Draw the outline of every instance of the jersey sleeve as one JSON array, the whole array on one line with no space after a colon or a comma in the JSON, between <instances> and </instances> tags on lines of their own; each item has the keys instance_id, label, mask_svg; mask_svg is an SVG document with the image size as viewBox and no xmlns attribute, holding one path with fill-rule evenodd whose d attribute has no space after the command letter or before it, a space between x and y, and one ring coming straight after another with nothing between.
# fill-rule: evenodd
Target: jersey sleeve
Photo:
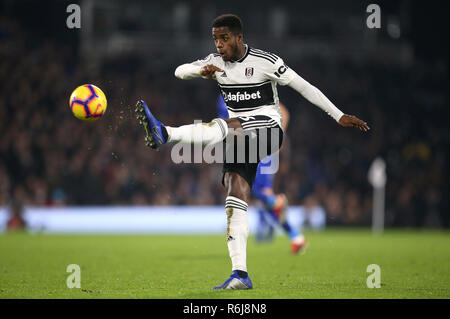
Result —
<instances>
[{"instance_id":1,"label":"jersey sleeve","mask_svg":"<svg viewBox=\"0 0 450 319\"><path fill-rule=\"evenodd\" d=\"M185 80L189 79L202 77L203 78L207 78L200 75L200 70L205 66L214 62L212 62L214 55L215 54L209 54L209 55L202 59L197 60L193 62L184 64L177 67L175 71L175 76L178 78Z\"/></svg>"},{"instance_id":2,"label":"jersey sleeve","mask_svg":"<svg viewBox=\"0 0 450 319\"><path fill-rule=\"evenodd\" d=\"M294 77L295 77L296 73L286 65L282 58L278 57L275 63L270 63L270 64L267 69L267 76L272 80L283 86L289 84Z\"/></svg>"},{"instance_id":3,"label":"jersey sleeve","mask_svg":"<svg viewBox=\"0 0 450 319\"><path fill-rule=\"evenodd\" d=\"M291 80L288 84L289 86L298 92L309 101L313 104L319 107L338 122L344 113L333 104L319 89L312 85L292 70L293 76Z\"/></svg>"},{"instance_id":4,"label":"jersey sleeve","mask_svg":"<svg viewBox=\"0 0 450 319\"><path fill-rule=\"evenodd\" d=\"M202 59L197 60L191 63L194 65L203 67L209 64L213 64L213 59L215 55L216 54L211 53Z\"/></svg>"}]
</instances>

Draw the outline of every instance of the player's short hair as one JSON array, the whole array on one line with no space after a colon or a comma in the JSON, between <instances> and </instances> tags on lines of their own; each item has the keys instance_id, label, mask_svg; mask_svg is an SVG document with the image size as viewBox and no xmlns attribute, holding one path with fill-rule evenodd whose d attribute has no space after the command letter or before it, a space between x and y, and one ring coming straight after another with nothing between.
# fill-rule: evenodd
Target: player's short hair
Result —
<instances>
[{"instance_id":1,"label":"player's short hair","mask_svg":"<svg viewBox=\"0 0 450 319\"><path fill-rule=\"evenodd\" d=\"M243 25L242 21L237 15L233 14L223 14L214 19L212 26L213 28L224 27L228 27L230 31L234 34L242 34L243 32Z\"/></svg>"}]
</instances>

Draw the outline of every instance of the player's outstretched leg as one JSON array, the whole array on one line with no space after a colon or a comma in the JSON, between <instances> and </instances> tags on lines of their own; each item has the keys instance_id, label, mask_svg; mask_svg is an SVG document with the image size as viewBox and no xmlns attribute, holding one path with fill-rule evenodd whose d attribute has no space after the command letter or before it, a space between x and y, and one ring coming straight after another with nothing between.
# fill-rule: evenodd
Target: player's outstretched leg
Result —
<instances>
[{"instance_id":1,"label":"player's outstretched leg","mask_svg":"<svg viewBox=\"0 0 450 319\"><path fill-rule=\"evenodd\" d=\"M307 242L305 237L298 231L290 225L287 219L287 214L288 202L287 198L284 194L272 195L272 200L267 200L265 204L269 206L269 210L274 218L285 231L290 239L291 243L291 253L295 254L300 252L304 252L307 246Z\"/></svg>"},{"instance_id":2,"label":"player's outstretched leg","mask_svg":"<svg viewBox=\"0 0 450 319\"><path fill-rule=\"evenodd\" d=\"M300 252L304 252L307 246L307 242L305 237L301 233L291 226L287 220L287 214L288 202L287 197L283 194L278 194L276 197L276 203L274 207L273 211L277 218L279 223L289 236L291 243L291 253L295 254Z\"/></svg>"},{"instance_id":3,"label":"player's outstretched leg","mask_svg":"<svg viewBox=\"0 0 450 319\"><path fill-rule=\"evenodd\" d=\"M144 101L141 100L137 102L136 108L137 118L144 127L146 134L145 140L147 145L153 148L158 148L158 146L168 142L177 143L177 142L207 145L218 143L226 137L228 133L228 127L226 122L222 119L217 118L212 120L210 123L202 123L201 121L197 123L174 127L167 126L163 124L154 117L149 108Z\"/></svg>"},{"instance_id":4,"label":"player's outstretched leg","mask_svg":"<svg viewBox=\"0 0 450 319\"><path fill-rule=\"evenodd\" d=\"M256 226L256 233L255 238L258 243L272 241L274 236L274 231L275 231L273 226L271 223L272 218L267 214L269 214L266 210L265 208L261 207L259 208L258 209L258 222Z\"/></svg>"},{"instance_id":5,"label":"player's outstretched leg","mask_svg":"<svg viewBox=\"0 0 450 319\"><path fill-rule=\"evenodd\" d=\"M231 275L222 285L214 287L213 290L224 289L238 289L243 290L248 289L252 289L253 287L252 283L247 273L246 278L242 278L239 274L239 270L233 270Z\"/></svg>"},{"instance_id":6,"label":"player's outstretched leg","mask_svg":"<svg viewBox=\"0 0 450 319\"><path fill-rule=\"evenodd\" d=\"M158 146L166 143L168 138L166 129L164 125L153 116L149 109L147 105L143 100L139 100L136 105L136 116L139 121L143 126L145 130L146 134L145 139L147 145L154 149L158 148Z\"/></svg>"}]
</instances>

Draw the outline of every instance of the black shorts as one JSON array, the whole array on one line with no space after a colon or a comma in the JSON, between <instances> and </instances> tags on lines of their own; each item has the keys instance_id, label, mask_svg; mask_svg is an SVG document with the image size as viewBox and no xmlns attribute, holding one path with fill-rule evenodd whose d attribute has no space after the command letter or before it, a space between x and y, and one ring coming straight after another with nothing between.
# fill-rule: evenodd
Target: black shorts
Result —
<instances>
[{"instance_id":1,"label":"black shorts","mask_svg":"<svg viewBox=\"0 0 450 319\"><path fill-rule=\"evenodd\" d=\"M251 188L255 179L259 162L267 156L278 151L281 146L283 139L283 131L279 125L270 117L261 115L256 116L242 117L237 117L243 128L243 134L233 135L229 134L224 145L225 149L224 151L225 157L222 172L223 172L222 183L224 185L225 172L235 172L245 179Z\"/></svg>"}]
</instances>

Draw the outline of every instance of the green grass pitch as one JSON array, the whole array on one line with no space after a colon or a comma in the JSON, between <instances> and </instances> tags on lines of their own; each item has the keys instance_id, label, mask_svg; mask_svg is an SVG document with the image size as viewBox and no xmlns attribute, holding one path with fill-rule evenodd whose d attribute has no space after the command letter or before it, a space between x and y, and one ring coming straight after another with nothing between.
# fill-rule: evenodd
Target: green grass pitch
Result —
<instances>
[{"instance_id":1,"label":"green grass pitch","mask_svg":"<svg viewBox=\"0 0 450 319\"><path fill-rule=\"evenodd\" d=\"M270 299L349 298L450 298L450 233L442 231L388 231L378 236L371 234L369 230L353 229L331 229L321 232L306 232L310 244L305 254L292 256L289 252L289 243L286 237L278 235L272 243L258 244L250 236L247 256L249 272L255 289L246 291L211 291L212 286L222 283L232 272L224 235L80 235L0 234L0 298L141 298L164 299L217 298L238 299L266 298ZM66 280L69 275L66 271L68 264L78 264L81 268L81 288L67 289ZM381 268L381 288L367 289L366 280L369 275L366 271L368 264L378 264Z\"/></svg>"}]
</instances>

